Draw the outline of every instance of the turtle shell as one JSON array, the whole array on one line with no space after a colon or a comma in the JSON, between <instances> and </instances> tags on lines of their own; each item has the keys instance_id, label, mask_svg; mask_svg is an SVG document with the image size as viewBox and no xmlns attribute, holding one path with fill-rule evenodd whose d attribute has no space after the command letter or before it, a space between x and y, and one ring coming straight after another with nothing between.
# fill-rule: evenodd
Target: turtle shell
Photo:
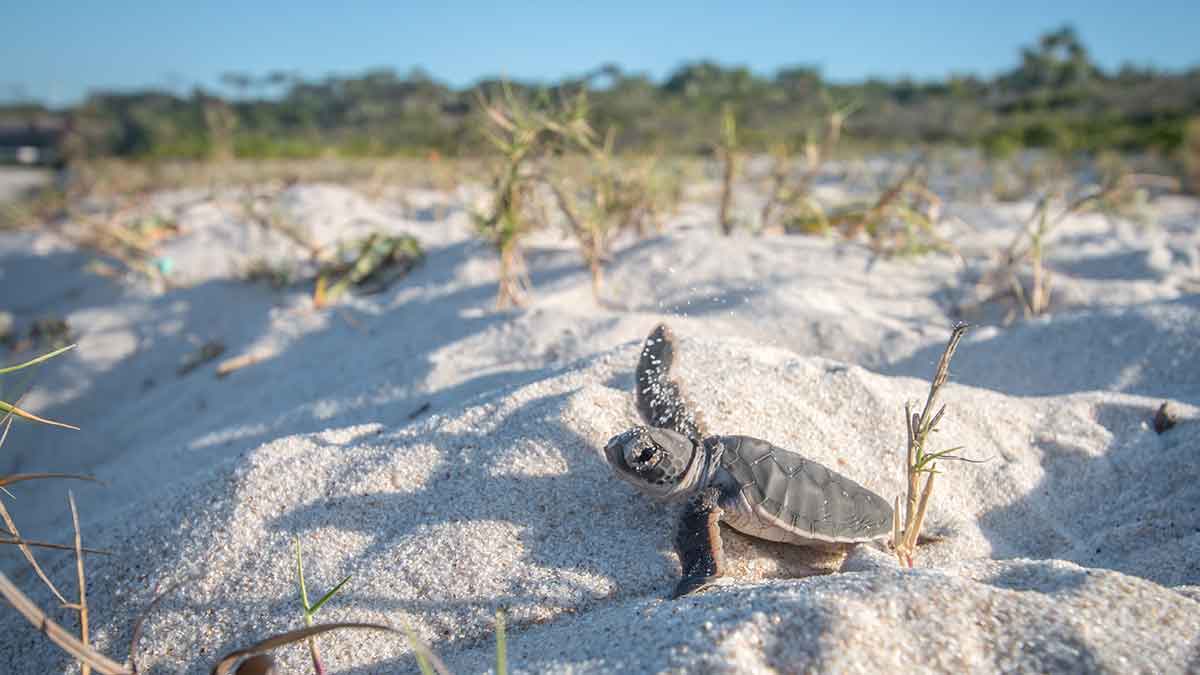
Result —
<instances>
[{"instance_id":1,"label":"turtle shell","mask_svg":"<svg viewBox=\"0 0 1200 675\"><path fill-rule=\"evenodd\" d=\"M736 529L761 538L803 544L847 544L873 541L891 533L893 510L887 500L843 475L818 463L759 439L743 436L724 436L719 439L724 447L721 464L726 473L723 481L731 492L724 519Z\"/></svg>"}]
</instances>

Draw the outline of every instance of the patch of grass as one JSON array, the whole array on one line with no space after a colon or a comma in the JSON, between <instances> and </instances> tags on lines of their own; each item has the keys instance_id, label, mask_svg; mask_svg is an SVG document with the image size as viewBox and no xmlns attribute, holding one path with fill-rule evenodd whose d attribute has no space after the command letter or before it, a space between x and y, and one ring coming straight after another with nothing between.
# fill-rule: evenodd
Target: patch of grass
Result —
<instances>
[{"instance_id":1,"label":"patch of grass","mask_svg":"<svg viewBox=\"0 0 1200 675\"><path fill-rule=\"evenodd\" d=\"M953 454L963 448L957 447L940 451L929 451L928 446L929 436L935 431L945 412L945 405L937 407L937 399L942 387L948 379L950 362L968 326L962 322L955 326L937 366L924 407L919 415L912 412L910 404L905 403L905 424L907 439L905 470L907 488L903 514L901 518L901 498L897 495L894 509L892 547L901 565L913 567L913 557L932 493L938 462L947 460L972 461Z\"/></svg>"},{"instance_id":2,"label":"patch of grass","mask_svg":"<svg viewBox=\"0 0 1200 675\"><path fill-rule=\"evenodd\" d=\"M656 216L662 201L661 187L654 182L656 158L651 157L632 169L614 158L615 129L611 126L601 142L587 123L585 114L578 111L586 106L586 100L580 97L570 115L571 125L551 123L548 128L557 135L564 146L582 153L583 165L576 171L569 170L575 165L566 158L551 165L542 175L566 221L568 233L577 241L581 255L590 272L593 296L599 303L603 277L603 266L609 256L613 239L622 230L635 230L639 235L645 231L645 221Z\"/></svg>"},{"instance_id":3,"label":"patch of grass","mask_svg":"<svg viewBox=\"0 0 1200 675\"><path fill-rule=\"evenodd\" d=\"M530 287L522 249L522 241L533 226L528 212L537 175L529 167L546 148L545 141L549 121L545 115L531 109L514 95L506 82L502 87L502 96L497 100L486 100L481 93L478 100L487 124L482 131L501 155L501 160L492 178L492 203L484 213L475 214L476 225L481 236L495 246L500 257L500 275L496 304L498 309L521 305Z\"/></svg>"},{"instance_id":4,"label":"patch of grass","mask_svg":"<svg viewBox=\"0 0 1200 675\"><path fill-rule=\"evenodd\" d=\"M811 198L812 184L824 165L833 155L840 141L846 120L856 108L855 104L836 105L826 91L823 97L828 112L824 120L824 128L820 133L810 128L805 134L803 149L803 167L799 177L793 181L794 147L788 143L777 143L771 147L771 154L774 159L767 199L760 213L760 227L764 232L775 228L774 215L777 210L782 210L785 223L790 223L795 229L809 233L824 233L828 226L823 211Z\"/></svg>"},{"instance_id":5,"label":"patch of grass","mask_svg":"<svg viewBox=\"0 0 1200 675\"><path fill-rule=\"evenodd\" d=\"M889 257L923 255L934 251L958 255L952 243L939 235L936 228L941 219L943 201L926 184L924 159L917 158L902 174L883 190L874 202L848 204L827 210L806 196L796 195L791 197L784 226L787 233L824 234L834 232L847 239L864 238L876 254Z\"/></svg>"},{"instance_id":6,"label":"patch of grass","mask_svg":"<svg viewBox=\"0 0 1200 675\"><path fill-rule=\"evenodd\" d=\"M323 264L317 276L313 298L315 307L322 308L335 301L352 287L365 293L380 292L392 282L406 275L424 259L424 253L418 241L410 235L399 235L395 236L374 232L360 240L339 246L338 251L332 258Z\"/></svg>"}]
</instances>

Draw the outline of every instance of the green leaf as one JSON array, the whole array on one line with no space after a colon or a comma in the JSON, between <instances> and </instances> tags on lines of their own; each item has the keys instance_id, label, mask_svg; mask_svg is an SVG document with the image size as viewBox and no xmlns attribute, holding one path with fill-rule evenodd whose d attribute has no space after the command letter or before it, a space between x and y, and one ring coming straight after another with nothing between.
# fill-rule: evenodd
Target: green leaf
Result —
<instances>
[{"instance_id":1,"label":"green leaf","mask_svg":"<svg viewBox=\"0 0 1200 675\"><path fill-rule=\"evenodd\" d=\"M307 611L311 615L315 614L326 601L327 601L343 587L350 579L352 575L348 575L331 590L318 600L318 602Z\"/></svg>"}]
</instances>

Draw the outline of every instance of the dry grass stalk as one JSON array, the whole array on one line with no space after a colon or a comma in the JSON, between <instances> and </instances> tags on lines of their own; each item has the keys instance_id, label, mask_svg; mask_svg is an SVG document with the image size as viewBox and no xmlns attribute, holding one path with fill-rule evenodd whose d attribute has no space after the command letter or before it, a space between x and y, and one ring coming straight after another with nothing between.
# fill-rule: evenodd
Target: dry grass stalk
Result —
<instances>
[{"instance_id":1,"label":"dry grass stalk","mask_svg":"<svg viewBox=\"0 0 1200 675\"><path fill-rule=\"evenodd\" d=\"M71 545L58 544L47 542L32 540L9 537L0 537L0 545L24 545L32 547L54 550L60 550L73 551L75 547ZM113 555L110 551L99 549L95 549L84 547L82 550L89 553L104 555Z\"/></svg>"},{"instance_id":2,"label":"dry grass stalk","mask_svg":"<svg viewBox=\"0 0 1200 675\"><path fill-rule=\"evenodd\" d=\"M852 237L864 231L868 231L874 236L880 229L879 225L892 207L905 194L909 184L916 178L922 163L918 160L911 163L902 176L880 195L878 199L864 212L849 214L839 222L847 237Z\"/></svg>"},{"instance_id":3,"label":"dry grass stalk","mask_svg":"<svg viewBox=\"0 0 1200 675\"><path fill-rule=\"evenodd\" d=\"M243 672L233 668L244 659L269 652L281 647L308 639L327 632L342 630L367 630L397 634L401 633L395 629L381 624L347 622L316 625L275 635L244 648L233 651L221 658L211 671L212 675L227 675L232 672Z\"/></svg>"},{"instance_id":4,"label":"dry grass stalk","mask_svg":"<svg viewBox=\"0 0 1200 675\"><path fill-rule=\"evenodd\" d=\"M73 635L51 619L1 572L0 574L0 595L20 613L31 625L44 634L55 644L81 663L87 663L102 675L132 675L131 671L99 652L86 645Z\"/></svg>"},{"instance_id":5,"label":"dry grass stalk","mask_svg":"<svg viewBox=\"0 0 1200 675\"><path fill-rule=\"evenodd\" d=\"M1097 189L1066 203L1055 215L1050 216L1054 193L1047 193L1039 199L1029 219L1016 234L1010 244L998 257L998 262L979 282L977 289L993 289L979 303L966 309L1011 296L1016 302L1003 320L1008 323L1015 319L1018 310L1027 318L1043 315L1050 309L1053 277L1045 262L1046 242L1052 232L1068 218L1104 204L1120 200L1121 196L1141 184L1137 178L1125 173L1111 179ZM1028 289L1020 277L1027 269L1030 279Z\"/></svg>"},{"instance_id":6,"label":"dry grass stalk","mask_svg":"<svg viewBox=\"0 0 1200 675\"><path fill-rule=\"evenodd\" d=\"M614 161L615 129L610 127L602 143L597 143L594 134L579 109L583 104L582 100L571 111L572 126L552 125L552 129L568 147L582 151L586 161L580 181L573 181L565 175L568 171L567 162L558 162L556 175L543 174L543 179L549 187L566 221L569 232L579 244L580 252L591 275L593 296L599 303L603 277L603 265L608 259L613 239L620 230L633 229L644 231L643 221L658 209L657 200L651 185L654 157L643 163L637 171L626 171Z\"/></svg>"},{"instance_id":7,"label":"dry grass stalk","mask_svg":"<svg viewBox=\"0 0 1200 675\"><path fill-rule=\"evenodd\" d=\"M910 256L939 251L962 259L955 246L937 233L935 228L942 216L942 200L925 185L923 176L924 162L918 158L870 204L851 204L837 208L828 213L813 201L796 199L791 206L790 218L786 225L786 231L810 234L822 234L832 230L847 238L866 237L869 245L876 254L886 256Z\"/></svg>"},{"instance_id":8,"label":"dry grass stalk","mask_svg":"<svg viewBox=\"0 0 1200 675\"><path fill-rule=\"evenodd\" d=\"M223 361L216 367L216 377L223 378L237 371L273 357L277 354L271 349L261 349L230 358Z\"/></svg>"},{"instance_id":9,"label":"dry grass stalk","mask_svg":"<svg viewBox=\"0 0 1200 675\"><path fill-rule=\"evenodd\" d=\"M768 192L768 196L760 212L760 230L765 231L771 227L773 214L784 196L787 180L791 174L792 154L791 148L785 142L771 146L770 153L774 160L770 178L771 183Z\"/></svg>"},{"instance_id":10,"label":"dry grass stalk","mask_svg":"<svg viewBox=\"0 0 1200 675\"><path fill-rule=\"evenodd\" d=\"M79 430L79 428L73 425L44 418L34 414L19 407L15 404L0 401L0 413L7 415L11 415L22 418L26 420L52 426L73 430Z\"/></svg>"},{"instance_id":11,"label":"dry grass stalk","mask_svg":"<svg viewBox=\"0 0 1200 675\"><path fill-rule=\"evenodd\" d=\"M894 514L892 547L900 563L912 568L913 558L932 492L938 461L943 460L971 461L951 454L962 448L933 452L926 451L929 435L936 429L945 412L945 406L937 406L938 394L948 378L950 362L960 341L968 328L967 324L960 323L955 326L937 366L924 407L919 415L913 413L909 404L905 404L905 421L907 444L905 471L907 487L902 520L900 497L896 498Z\"/></svg>"},{"instance_id":12,"label":"dry grass stalk","mask_svg":"<svg viewBox=\"0 0 1200 675\"><path fill-rule=\"evenodd\" d=\"M89 638L89 614L86 593L86 579L84 567L82 542L77 509L73 493L68 490L68 500L72 516L72 520L75 536L74 540L77 566L77 575L79 594L79 601L75 608L79 611L80 631L80 638L84 647L90 647ZM82 675L91 675L91 665L85 661L81 665Z\"/></svg>"},{"instance_id":13,"label":"dry grass stalk","mask_svg":"<svg viewBox=\"0 0 1200 675\"><path fill-rule=\"evenodd\" d=\"M734 187L741 161L741 153L739 149L736 116L731 105L726 104L722 111L721 141L717 146L717 154L722 164L722 182L718 218L722 233L727 236L731 234L735 225L732 213L734 197Z\"/></svg>"},{"instance_id":14,"label":"dry grass stalk","mask_svg":"<svg viewBox=\"0 0 1200 675\"><path fill-rule=\"evenodd\" d=\"M1195 194L1200 195L1200 116L1193 116L1186 124L1184 135L1184 146L1182 150L1185 178L1188 190Z\"/></svg>"},{"instance_id":15,"label":"dry grass stalk","mask_svg":"<svg viewBox=\"0 0 1200 675\"><path fill-rule=\"evenodd\" d=\"M608 243L607 232L602 223L594 220L584 220L579 208L570 191L558 182L548 181L557 203L567 222L569 229L579 244L582 257L588 266L591 278L593 296L598 302L603 279L602 259L607 255Z\"/></svg>"},{"instance_id":16,"label":"dry grass stalk","mask_svg":"<svg viewBox=\"0 0 1200 675\"><path fill-rule=\"evenodd\" d=\"M34 571L64 607L77 610L80 615L81 639L78 639L52 620L4 575L0 572L0 594L35 627L57 645L80 662L84 673L89 674L92 668L103 674L124 674L129 672L120 665L90 647L86 590L86 580L83 564L83 548L78 521L78 514L73 495L69 491L68 496L75 532L74 547L80 591L78 603L69 603L41 568L31 550L32 543L23 539L4 502L0 498L0 514L10 537L1 543L17 545ZM63 478L95 480L87 476L56 473L0 474L0 489L13 483L51 478ZM0 368L0 376L37 365L66 351L75 345L71 345L19 364ZM7 434L17 409L15 405L7 404L7 411L0 422L5 430L0 436L0 447L7 438ZM33 421L42 421L35 417Z\"/></svg>"},{"instance_id":17,"label":"dry grass stalk","mask_svg":"<svg viewBox=\"0 0 1200 675\"><path fill-rule=\"evenodd\" d=\"M101 219L78 214L73 217L83 228L82 232L73 232L68 229L61 229L59 233L82 248L90 249L117 261L126 268L165 288L172 285L164 270L159 266L158 243L179 233L179 229L172 219L156 217L138 217L136 207L127 206L117 208Z\"/></svg>"},{"instance_id":18,"label":"dry grass stalk","mask_svg":"<svg viewBox=\"0 0 1200 675\"><path fill-rule=\"evenodd\" d=\"M60 592L41 567L27 544L17 543L19 548L31 567L46 586L63 605L69 604L64 595ZM4 502L0 499L0 517L4 522L9 533L16 541L23 541L20 533Z\"/></svg>"}]
</instances>

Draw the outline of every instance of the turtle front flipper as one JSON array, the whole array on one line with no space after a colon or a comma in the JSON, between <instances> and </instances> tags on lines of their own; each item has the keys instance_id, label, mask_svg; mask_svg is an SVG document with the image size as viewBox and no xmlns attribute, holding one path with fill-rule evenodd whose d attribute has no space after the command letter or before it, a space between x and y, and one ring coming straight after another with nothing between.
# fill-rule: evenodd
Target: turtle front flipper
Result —
<instances>
[{"instance_id":1,"label":"turtle front flipper","mask_svg":"<svg viewBox=\"0 0 1200 675\"><path fill-rule=\"evenodd\" d=\"M676 547L682 567L682 577L672 593L673 599L705 589L724 573L723 547L718 522L723 512L720 503L721 491L715 487L709 487L699 492L689 500L678 528L676 539Z\"/></svg>"},{"instance_id":2,"label":"turtle front flipper","mask_svg":"<svg viewBox=\"0 0 1200 675\"><path fill-rule=\"evenodd\" d=\"M675 354L675 338L666 324L659 324L645 340L636 371L636 401L639 414L647 425L674 431L687 437L698 444L706 435L703 423L690 406L678 382L670 377Z\"/></svg>"}]
</instances>

